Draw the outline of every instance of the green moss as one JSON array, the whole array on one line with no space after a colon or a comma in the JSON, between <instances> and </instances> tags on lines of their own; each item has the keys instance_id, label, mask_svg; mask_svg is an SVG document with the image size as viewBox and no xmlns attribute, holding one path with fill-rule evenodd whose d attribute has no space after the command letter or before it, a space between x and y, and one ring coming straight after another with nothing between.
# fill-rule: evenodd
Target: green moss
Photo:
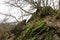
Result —
<instances>
[{"instance_id":1,"label":"green moss","mask_svg":"<svg viewBox=\"0 0 60 40\"><path fill-rule=\"evenodd\" d=\"M42 11L40 11L40 12L36 11L36 13L32 15L32 17L31 17L30 21L26 24L26 26L25 26L25 30L23 31L23 33L21 33L22 35L20 35L16 38L16 40L29 40L30 39L30 40L51 40L53 37L52 37L52 34L54 36L55 35L55 29L53 28L48 27L45 22L44 19L46 19L44 18L45 16L51 16L51 15L54 15L56 12L54 13L55 10L52 9L51 7L42 7ZM42 16L43 15L43 16ZM41 18L42 17L42 18Z\"/></svg>"}]
</instances>

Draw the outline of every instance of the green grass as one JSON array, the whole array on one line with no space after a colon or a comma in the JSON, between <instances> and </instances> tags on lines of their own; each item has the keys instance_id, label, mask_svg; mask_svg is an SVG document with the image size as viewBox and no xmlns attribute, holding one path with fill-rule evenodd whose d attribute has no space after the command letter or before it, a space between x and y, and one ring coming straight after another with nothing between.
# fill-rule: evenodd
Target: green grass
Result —
<instances>
[{"instance_id":1,"label":"green grass","mask_svg":"<svg viewBox=\"0 0 60 40\"><path fill-rule=\"evenodd\" d=\"M38 17L41 16L41 15L38 16L35 18L36 15L33 16L32 19L29 23L27 23L27 25L25 26L26 27L25 30L21 33L21 35L20 35L16 38L16 40L29 40L30 39L30 40L53 40L53 37L55 35L56 31L54 28L50 28L49 26L46 25L45 21L44 21L46 19ZM51 11L52 10L54 11L52 8L50 10L51 13L55 13ZM43 12L46 12L43 10ZM47 15L43 13L44 15ZM34 22L34 21L36 21ZM45 8L44 8L45 9ZM47 12L48 13L48 12ZM56 13L56 12L55 12ZM40 18L40 19L39 18Z\"/></svg>"}]
</instances>

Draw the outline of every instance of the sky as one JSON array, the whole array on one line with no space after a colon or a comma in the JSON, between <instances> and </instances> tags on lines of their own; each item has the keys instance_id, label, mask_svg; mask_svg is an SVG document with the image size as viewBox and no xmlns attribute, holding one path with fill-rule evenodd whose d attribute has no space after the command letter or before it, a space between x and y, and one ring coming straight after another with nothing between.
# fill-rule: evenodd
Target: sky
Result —
<instances>
[{"instance_id":1,"label":"sky","mask_svg":"<svg viewBox=\"0 0 60 40\"><path fill-rule=\"evenodd\" d=\"M8 0L0 0L0 13L7 14L10 14L16 17L17 20L23 20L18 18L22 15L22 13L20 9L16 7L12 7L7 4L4 3L4 1L10 1ZM13 18L8 16L9 17L6 17L10 19L6 21L8 22L13 22L17 21ZM4 21L2 20L7 16L3 15L0 14L0 22ZM31 9L30 8L30 5L26 7L23 9L27 10ZM55 0L54 0L55 4L56 7L58 5L58 0L57 1ZM29 18L27 17L29 16L24 17L24 19L27 19L27 21L31 16L30 14ZM34 11L36 11L35 8ZM52 0L50 0L50 1L51 1ZM52 7L52 4L51 5ZM18 11L17 12L17 10L18 10ZM13 19L13 20L12 21L12 19ZM28 9L28 8L29 8L29 9Z\"/></svg>"},{"instance_id":2,"label":"sky","mask_svg":"<svg viewBox=\"0 0 60 40\"><path fill-rule=\"evenodd\" d=\"M19 18L22 14L19 8L9 6L9 5L4 3L4 1L8 1L6 0L0 0L0 13L1 13L6 14L10 14L16 17L16 19L21 21L23 19L19 19ZM16 20L12 17L6 17L10 19L6 21L8 22L15 22ZM0 21L2 22L6 16L4 15L2 15L0 14ZM27 8L24 8L24 9L28 10L26 9L29 8L29 7L28 5ZM28 18L27 17L27 16L23 18L24 19ZM17 10L18 10L18 11L17 12ZM13 20L12 21L12 19L13 19Z\"/></svg>"}]
</instances>

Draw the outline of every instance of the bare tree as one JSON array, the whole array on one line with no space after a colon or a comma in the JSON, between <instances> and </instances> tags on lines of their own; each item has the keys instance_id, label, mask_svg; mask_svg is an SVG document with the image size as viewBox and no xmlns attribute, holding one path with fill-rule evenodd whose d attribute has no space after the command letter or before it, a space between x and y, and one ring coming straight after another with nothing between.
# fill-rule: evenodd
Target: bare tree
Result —
<instances>
[{"instance_id":1,"label":"bare tree","mask_svg":"<svg viewBox=\"0 0 60 40\"><path fill-rule=\"evenodd\" d=\"M15 18L17 22L19 22L16 18L15 16L7 14L1 13L0 14L1 15L9 16ZM9 18L6 19L6 18L2 21L4 22L8 20Z\"/></svg>"}]
</instances>

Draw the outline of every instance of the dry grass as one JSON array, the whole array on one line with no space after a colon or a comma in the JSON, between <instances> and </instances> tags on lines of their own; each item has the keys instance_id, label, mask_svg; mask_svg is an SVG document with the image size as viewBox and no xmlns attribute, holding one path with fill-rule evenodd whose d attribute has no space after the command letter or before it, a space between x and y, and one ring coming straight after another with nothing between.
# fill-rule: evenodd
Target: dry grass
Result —
<instances>
[{"instance_id":1,"label":"dry grass","mask_svg":"<svg viewBox=\"0 0 60 40\"><path fill-rule=\"evenodd\" d=\"M60 21L55 18L57 17L53 17L47 16L45 20L47 25L50 27L53 27L59 30L60 28Z\"/></svg>"},{"instance_id":2,"label":"dry grass","mask_svg":"<svg viewBox=\"0 0 60 40\"><path fill-rule=\"evenodd\" d=\"M0 40L8 40L8 37L11 35L8 34L9 32L12 28L10 25L6 24L0 24Z\"/></svg>"}]
</instances>

